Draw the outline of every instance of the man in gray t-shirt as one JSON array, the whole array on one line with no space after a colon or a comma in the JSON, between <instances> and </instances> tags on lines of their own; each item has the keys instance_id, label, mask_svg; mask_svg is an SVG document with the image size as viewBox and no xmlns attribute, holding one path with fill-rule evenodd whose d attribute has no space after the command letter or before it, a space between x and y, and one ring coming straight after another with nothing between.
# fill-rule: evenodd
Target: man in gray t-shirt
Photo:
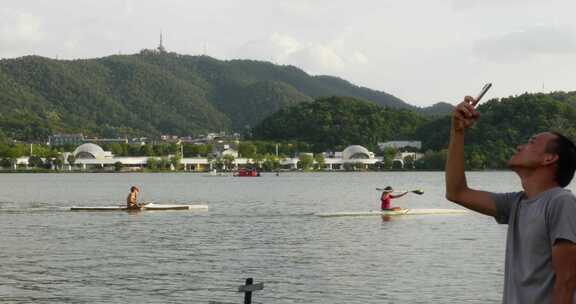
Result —
<instances>
[{"instance_id":1,"label":"man in gray t-shirt","mask_svg":"<svg viewBox=\"0 0 576 304\"><path fill-rule=\"evenodd\" d=\"M563 189L572 181L576 167L576 148L570 140L557 132L544 132L532 136L528 143L519 145L516 152L508 162L508 166L517 173L521 180L523 188L522 192L499 194L475 190L468 187L464 170L464 134L466 129L473 125L480 116L475 108L475 100L468 96L453 111L450 141L446 166L446 197L450 200L480 213L494 217L498 223L508 224L505 269L503 303L508 304L555 303L576 304L576 197L568 190Z\"/></svg>"},{"instance_id":2,"label":"man in gray t-shirt","mask_svg":"<svg viewBox=\"0 0 576 304\"><path fill-rule=\"evenodd\" d=\"M557 187L543 192L530 199L523 199L524 192L497 194L492 194L496 209L496 221L501 224L508 224L508 235L506 249L504 303L552 303L552 292L554 287L555 279L552 262L552 249L555 243L560 240L567 240L576 244L576 199L570 191Z\"/></svg>"}]
</instances>

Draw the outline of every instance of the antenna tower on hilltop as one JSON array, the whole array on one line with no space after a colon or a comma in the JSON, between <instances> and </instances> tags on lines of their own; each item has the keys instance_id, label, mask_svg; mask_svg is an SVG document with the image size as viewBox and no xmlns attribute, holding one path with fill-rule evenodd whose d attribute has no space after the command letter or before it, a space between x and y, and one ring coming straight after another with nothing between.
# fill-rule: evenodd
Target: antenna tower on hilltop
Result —
<instances>
[{"instance_id":1,"label":"antenna tower on hilltop","mask_svg":"<svg viewBox=\"0 0 576 304\"><path fill-rule=\"evenodd\" d=\"M160 53L165 53L166 51L165 47L163 45L163 34L161 30L160 35L160 40L159 45L157 49Z\"/></svg>"}]
</instances>

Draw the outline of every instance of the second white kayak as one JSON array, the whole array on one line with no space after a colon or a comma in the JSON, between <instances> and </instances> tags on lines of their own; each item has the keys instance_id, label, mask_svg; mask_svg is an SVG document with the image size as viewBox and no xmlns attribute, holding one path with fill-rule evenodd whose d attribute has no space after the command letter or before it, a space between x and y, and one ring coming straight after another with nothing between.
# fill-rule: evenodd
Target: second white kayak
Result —
<instances>
[{"instance_id":1,"label":"second white kayak","mask_svg":"<svg viewBox=\"0 0 576 304\"><path fill-rule=\"evenodd\" d=\"M337 212L319 213L315 213L316 216L323 217L333 217L356 216L388 216L411 215L417 215L440 214L464 214L469 212L467 210L457 209L402 209L398 210L392 210L380 211L376 210L360 212Z\"/></svg>"}]
</instances>

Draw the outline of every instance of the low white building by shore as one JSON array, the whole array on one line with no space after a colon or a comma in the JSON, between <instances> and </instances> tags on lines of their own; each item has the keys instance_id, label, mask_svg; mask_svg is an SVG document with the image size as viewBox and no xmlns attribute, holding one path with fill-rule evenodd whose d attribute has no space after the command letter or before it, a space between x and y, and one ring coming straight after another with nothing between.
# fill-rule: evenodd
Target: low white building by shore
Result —
<instances>
[{"instance_id":1,"label":"low white building by shore","mask_svg":"<svg viewBox=\"0 0 576 304\"><path fill-rule=\"evenodd\" d=\"M216 159L211 157L179 158L174 158L173 154L164 157L148 156L139 156L125 157L115 156L109 151L104 151L99 145L92 143L87 143L79 146L72 152L67 152L63 153L64 166L70 170L74 167L78 167L83 170L96 169L107 169L112 170L119 166L127 170L141 170L149 165L149 161L153 160L164 163L177 161L181 168L186 171L205 172L211 171L216 168ZM352 145L340 152L329 154L329 157L324 157L321 164L314 163L321 166L323 170L347 170L351 168L360 169L366 169L373 168L380 165L383 161L382 157L376 157L373 152L360 145ZM234 157L229 163L225 165L225 170L234 170L244 166L255 165L255 160L246 158L236 158L234 154L223 153L223 155L230 155ZM297 170L300 160L298 157L278 159L281 168L289 170ZM22 157L17 160L18 165L28 165L28 161L27 157ZM395 161L399 161L403 167L403 154L396 157ZM237 151L231 150L227 152L235 152Z\"/></svg>"}]
</instances>

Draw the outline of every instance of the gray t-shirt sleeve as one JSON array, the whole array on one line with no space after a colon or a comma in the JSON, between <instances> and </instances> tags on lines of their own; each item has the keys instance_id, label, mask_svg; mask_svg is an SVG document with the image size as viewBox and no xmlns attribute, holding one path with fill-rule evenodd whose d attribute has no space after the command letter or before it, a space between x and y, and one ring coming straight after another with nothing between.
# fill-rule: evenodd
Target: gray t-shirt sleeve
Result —
<instances>
[{"instance_id":1,"label":"gray t-shirt sleeve","mask_svg":"<svg viewBox=\"0 0 576 304\"><path fill-rule=\"evenodd\" d=\"M548 210L546 218L547 224L549 231L551 246L559 239L564 239L576 243L576 198L569 192L565 192L553 199Z\"/></svg>"},{"instance_id":2,"label":"gray t-shirt sleeve","mask_svg":"<svg viewBox=\"0 0 576 304\"><path fill-rule=\"evenodd\" d=\"M511 192L509 193L491 193L491 196L495 204L496 210L495 220L500 224L508 224L509 222L511 212L513 204L518 200L519 196L521 196L522 192Z\"/></svg>"}]
</instances>

